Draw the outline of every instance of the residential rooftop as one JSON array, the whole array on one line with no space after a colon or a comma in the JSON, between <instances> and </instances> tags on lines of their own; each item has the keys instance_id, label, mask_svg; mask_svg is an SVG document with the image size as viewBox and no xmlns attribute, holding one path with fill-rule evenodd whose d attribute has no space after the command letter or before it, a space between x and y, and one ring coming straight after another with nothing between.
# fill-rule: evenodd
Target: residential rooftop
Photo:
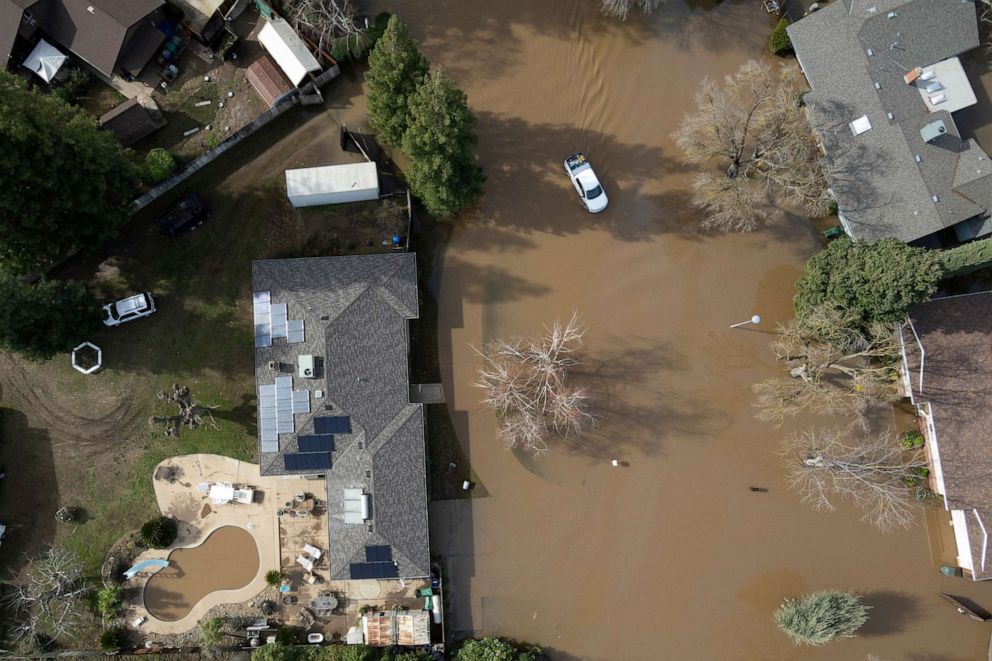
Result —
<instances>
[{"instance_id":1,"label":"residential rooftop","mask_svg":"<svg viewBox=\"0 0 992 661\"><path fill-rule=\"evenodd\" d=\"M967 522L968 537L975 578L992 578L992 554L985 529L992 529L992 483L988 480L992 472L992 434L992 292L937 298L915 306L909 312L910 324L903 331L903 343L906 349L907 367L914 402L924 407L933 426L931 434L937 451L933 461L938 487L943 493L947 510L960 511L959 520Z\"/></svg>"},{"instance_id":2,"label":"residential rooftop","mask_svg":"<svg viewBox=\"0 0 992 661\"><path fill-rule=\"evenodd\" d=\"M951 113L977 101L957 56L979 46L976 8L973 0L839 0L789 26L788 32L811 89L805 98L810 120L825 149L828 178L846 231L856 238L868 240L894 237L910 243L952 226L961 241L992 232L992 223L985 223L992 205L992 172L971 178L967 185L958 185L956 172L989 158L974 140L962 138Z\"/></svg>"},{"instance_id":3,"label":"residential rooftop","mask_svg":"<svg viewBox=\"0 0 992 661\"><path fill-rule=\"evenodd\" d=\"M336 580L395 577L418 578L430 575L428 538L424 415L421 404L410 404L408 362L408 321L419 316L415 254L386 254L257 261L253 263L256 380L259 391L260 466L262 475L319 474L326 478L329 579Z\"/></svg>"}]
</instances>

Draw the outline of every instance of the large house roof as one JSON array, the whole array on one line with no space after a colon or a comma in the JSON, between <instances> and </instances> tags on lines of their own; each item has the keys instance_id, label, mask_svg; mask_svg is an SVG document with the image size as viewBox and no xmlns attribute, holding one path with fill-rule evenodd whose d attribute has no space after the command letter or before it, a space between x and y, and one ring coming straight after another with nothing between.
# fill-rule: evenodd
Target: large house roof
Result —
<instances>
[{"instance_id":1,"label":"large house roof","mask_svg":"<svg viewBox=\"0 0 992 661\"><path fill-rule=\"evenodd\" d=\"M130 28L164 5L163 0L42 0L30 8L47 34L98 70L109 76L113 74ZM157 35L157 45L161 43L161 35Z\"/></svg>"},{"instance_id":2,"label":"large house roof","mask_svg":"<svg viewBox=\"0 0 992 661\"><path fill-rule=\"evenodd\" d=\"M256 303L256 380L260 390L259 429L265 428L263 392L278 377L291 377L292 399L309 402L291 415L292 424L273 437L260 436L260 462L262 474L324 474L329 541L327 555L331 580L356 578L351 565L364 565L370 558L368 548L390 547L387 554L402 578L426 577L430 573L428 540L424 418L422 405L410 403L408 365L408 321L418 316L416 258L412 253L255 261L252 266L254 293L268 292L268 306L284 306L288 326L302 327L297 336L282 339L274 321L266 336L264 317L257 314L267 303ZM332 417L335 425L329 469L294 468L290 462L308 450L303 446L326 431ZM367 520L347 518L346 490L360 490L368 496L369 514ZM299 356L316 356L316 378L302 378L298 372Z\"/></svg>"},{"instance_id":3,"label":"large house roof","mask_svg":"<svg viewBox=\"0 0 992 661\"><path fill-rule=\"evenodd\" d=\"M824 145L831 189L855 237L868 240L893 237L909 242L988 212L992 193L992 176L973 177L966 188L956 185L955 177L962 164L986 156L975 141L961 138L949 112L929 108L917 83L907 83L904 76L918 67L926 68L979 46L976 10L972 0L875 0L868 2L840 0L790 26L787 30L812 90L805 96L810 118ZM941 120L946 130L937 138L927 143L921 134L925 127ZM849 123L866 115L872 128L855 136Z\"/></svg>"},{"instance_id":4,"label":"large house roof","mask_svg":"<svg viewBox=\"0 0 992 661\"><path fill-rule=\"evenodd\" d=\"M982 563L987 566L988 577L992 577L992 556L983 561L992 552L979 529L982 525L992 530L992 483L988 480L992 473L992 292L938 298L915 306L909 312L910 326L903 332L914 399L919 402L928 402L936 436L936 445L944 486L945 503L948 509L965 510L976 565L975 572L980 579ZM916 342L916 336L923 349L922 360Z\"/></svg>"},{"instance_id":5,"label":"large house roof","mask_svg":"<svg viewBox=\"0 0 992 661\"><path fill-rule=\"evenodd\" d=\"M6 68L21 22L24 10L39 0L0 0L0 69Z\"/></svg>"}]
</instances>

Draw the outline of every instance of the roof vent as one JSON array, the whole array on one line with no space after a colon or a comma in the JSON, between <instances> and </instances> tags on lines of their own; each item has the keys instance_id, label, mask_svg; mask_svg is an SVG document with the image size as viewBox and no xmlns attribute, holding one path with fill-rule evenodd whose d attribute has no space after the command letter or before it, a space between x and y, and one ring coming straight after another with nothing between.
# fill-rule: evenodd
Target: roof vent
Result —
<instances>
[{"instance_id":1,"label":"roof vent","mask_svg":"<svg viewBox=\"0 0 992 661\"><path fill-rule=\"evenodd\" d=\"M887 18L890 19L894 18L898 16L898 13L895 11L891 11L887 14Z\"/></svg>"},{"instance_id":2,"label":"roof vent","mask_svg":"<svg viewBox=\"0 0 992 661\"><path fill-rule=\"evenodd\" d=\"M95 15L95 8L91 5L90 4L87 8L87 12L88 12Z\"/></svg>"},{"instance_id":3,"label":"roof vent","mask_svg":"<svg viewBox=\"0 0 992 661\"><path fill-rule=\"evenodd\" d=\"M929 95L940 90L943 89L943 85L939 81L935 81L926 85L925 90Z\"/></svg>"},{"instance_id":4,"label":"roof vent","mask_svg":"<svg viewBox=\"0 0 992 661\"><path fill-rule=\"evenodd\" d=\"M894 118L894 117L893 113L889 112L887 112L887 117L889 120L893 120Z\"/></svg>"},{"instance_id":5,"label":"roof vent","mask_svg":"<svg viewBox=\"0 0 992 661\"><path fill-rule=\"evenodd\" d=\"M868 56L874 56L874 51L873 49L869 47L866 52Z\"/></svg>"},{"instance_id":6,"label":"roof vent","mask_svg":"<svg viewBox=\"0 0 992 661\"><path fill-rule=\"evenodd\" d=\"M874 81L874 86L876 90L880 90L881 88L881 87L880 83L876 81L875 83Z\"/></svg>"},{"instance_id":7,"label":"roof vent","mask_svg":"<svg viewBox=\"0 0 992 661\"><path fill-rule=\"evenodd\" d=\"M917 154L917 155L914 156L915 160L917 163L921 163L922 161L922 160L921 156Z\"/></svg>"},{"instance_id":8,"label":"roof vent","mask_svg":"<svg viewBox=\"0 0 992 661\"><path fill-rule=\"evenodd\" d=\"M931 196L934 203L935 203L939 202L939 198L938 195L935 194Z\"/></svg>"},{"instance_id":9,"label":"roof vent","mask_svg":"<svg viewBox=\"0 0 992 661\"><path fill-rule=\"evenodd\" d=\"M936 120L925 125L920 131L921 137L924 141L929 143L947 132L947 128L942 120Z\"/></svg>"},{"instance_id":10,"label":"roof vent","mask_svg":"<svg viewBox=\"0 0 992 661\"><path fill-rule=\"evenodd\" d=\"M919 75L919 79L925 81L931 80L935 78L936 74L934 70L925 70Z\"/></svg>"},{"instance_id":11,"label":"roof vent","mask_svg":"<svg viewBox=\"0 0 992 661\"><path fill-rule=\"evenodd\" d=\"M867 115L863 115L863 116L849 123L849 125L854 135L859 135L868 131L871 130L872 126Z\"/></svg>"}]
</instances>

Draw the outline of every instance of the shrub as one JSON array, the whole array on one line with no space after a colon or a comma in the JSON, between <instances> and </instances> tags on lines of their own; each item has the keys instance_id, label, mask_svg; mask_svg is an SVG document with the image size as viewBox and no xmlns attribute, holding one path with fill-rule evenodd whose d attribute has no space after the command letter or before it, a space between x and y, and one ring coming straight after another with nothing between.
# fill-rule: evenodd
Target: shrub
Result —
<instances>
[{"instance_id":1,"label":"shrub","mask_svg":"<svg viewBox=\"0 0 992 661\"><path fill-rule=\"evenodd\" d=\"M283 578L282 573L278 570L270 570L266 572L265 579L266 583L271 587L278 587L281 583Z\"/></svg>"},{"instance_id":2,"label":"shrub","mask_svg":"<svg viewBox=\"0 0 992 661\"><path fill-rule=\"evenodd\" d=\"M178 528L176 523L173 519L163 516L159 516L145 523L142 527L140 533L142 541L151 548L161 549L170 546L176 539L178 532Z\"/></svg>"},{"instance_id":3,"label":"shrub","mask_svg":"<svg viewBox=\"0 0 992 661\"><path fill-rule=\"evenodd\" d=\"M200 627L201 638L206 646L214 646L221 642L224 635L223 626L224 628L224 619L220 617L214 617L201 622Z\"/></svg>"},{"instance_id":4,"label":"shrub","mask_svg":"<svg viewBox=\"0 0 992 661\"><path fill-rule=\"evenodd\" d=\"M929 469L925 466L918 466L913 468L913 472L918 476L924 478L929 476Z\"/></svg>"},{"instance_id":5,"label":"shrub","mask_svg":"<svg viewBox=\"0 0 992 661\"><path fill-rule=\"evenodd\" d=\"M925 439L922 433L917 430L909 430L904 433L900 439L900 444L905 450L921 448L924 445Z\"/></svg>"},{"instance_id":6,"label":"shrub","mask_svg":"<svg viewBox=\"0 0 992 661\"><path fill-rule=\"evenodd\" d=\"M122 588L118 586L108 586L100 589L96 595L96 609L103 619L110 619L116 616L120 611L123 605L122 592Z\"/></svg>"},{"instance_id":7,"label":"shrub","mask_svg":"<svg viewBox=\"0 0 992 661\"><path fill-rule=\"evenodd\" d=\"M52 94L67 104L74 105L78 103L79 99L83 97L91 79L90 74L82 68L74 67L69 70L67 77L52 88Z\"/></svg>"},{"instance_id":8,"label":"shrub","mask_svg":"<svg viewBox=\"0 0 992 661\"><path fill-rule=\"evenodd\" d=\"M797 644L822 645L836 638L850 638L867 620L870 607L864 604L860 596L850 592L832 590L813 593L798 600L786 599L773 616L779 628Z\"/></svg>"},{"instance_id":9,"label":"shrub","mask_svg":"<svg viewBox=\"0 0 992 661\"><path fill-rule=\"evenodd\" d=\"M520 650L508 641L492 637L465 641L454 656L455 661L539 661L545 658L543 651L540 647L532 647L526 650Z\"/></svg>"},{"instance_id":10,"label":"shrub","mask_svg":"<svg viewBox=\"0 0 992 661\"><path fill-rule=\"evenodd\" d=\"M175 169L175 161L172 155L166 150L162 148L153 148L146 156L141 171L142 180L147 184L155 184L160 182L166 178Z\"/></svg>"},{"instance_id":11,"label":"shrub","mask_svg":"<svg viewBox=\"0 0 992 661\"><path fill-rule=\"evenodd\" d=\"M102 651L109 652L116 652L121 650L127 643L127 631L122 627L112 627L103 631L99 639L99 644Z\"/></svg>"},{"instance_id":12,"label":"shrub","mask_svg":"<svg viewBox=\"0 0 992 661\"><path fill-rule=\"evenodd\" d=\"M38 360L49 358L60 352L68 351L89 333L100 328L101 307L83 282L42 280L32 284L25 283L18 278L0 274L0 299L5 302L0 308L0 347L19 353L30 359Z\"/></svg>"},{"instance_id":13,"label":"shrub","mask_svg":"<svg viewBox=\"0 0 992 661\"><path fill-rule=\"evenodd\" d=\"M294 645L299 641L299 633L297 629L292 627L281 627L276 634L276 643L280 645L285 645L289 646Z\"/></svg>"},{"instance_id":14,"label":"shrub","mask_svg":"<svg viewBox=\"0 0 992 661\"><path fill-rule=\"evenodd\" d=\"M945 278L952 278L962 276L986 268L992 267L992 237L968 243L948 250L940 251L940 262Z\"/></svg>"},{"instance_id":15,"label":"shrub","mask_svg":"<svg viewBox=\"0 0 992 661\"><path fill-rule=\"evenodd\" d=\"M768 46L769 50L773 55L784 56L794 51L787 31L788 22L785 18L781 18L769 37Z\"/></svg>"}]
</instances>

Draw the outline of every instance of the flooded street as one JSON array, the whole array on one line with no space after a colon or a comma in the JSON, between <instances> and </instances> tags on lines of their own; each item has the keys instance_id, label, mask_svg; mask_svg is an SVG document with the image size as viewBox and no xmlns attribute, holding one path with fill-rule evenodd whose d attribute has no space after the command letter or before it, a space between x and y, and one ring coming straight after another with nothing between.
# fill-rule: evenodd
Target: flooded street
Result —
<instances>
[{"instance_id":1,"label":"flooded street","mask_svg":"<svg viewBox=\"0 0 992 661\"><path fill-rule=\"evenodd\" d=\"M858 520L857 512L813 513L784 487L775 448L784 432L754 420L750 386L778 370L768 347L769 331L791 316L792 285L805 259L821 245L805 220L787 217L752 235L701 234L686 191L692 174L683 169L670 135L677 127L702 76L730 73L760 52L771 26L757 2L667 2L656 16L617 24L598 15L593 0L436 1L399 3L399 12L431 61L446 68L465 91L478 118L479 154L488 174L484 198L460 223L435 268L442 368L453 423L480 482L477 498L432 504L433 551L447 558L451 605L447 624L456 636L492 633L542 644L562 659L862 659L870 652L887 659L984 659L990 629L960 616L936 596L938 590L970 597L992 607L992 587L939 575L947 519L937 516L909 531L883 536ZM471 347L494 337L529 333L577 309L587 327L587 356L578 376L594 392L598 426L537 462L508 451L496 440L493 414L479 407L479 391L471 387L479 362ZM771 614L784 597L824 588L856 589L874 607L859 638L816 649L797 649L772 625ZM596 217L583 211L562 170L562 159L579 149L589 156L610 195L610 208ZM728 329L756 312L764 319L758 329ZM630 465L613 469L614 456Z\"/></svg>"}]
</instances>

